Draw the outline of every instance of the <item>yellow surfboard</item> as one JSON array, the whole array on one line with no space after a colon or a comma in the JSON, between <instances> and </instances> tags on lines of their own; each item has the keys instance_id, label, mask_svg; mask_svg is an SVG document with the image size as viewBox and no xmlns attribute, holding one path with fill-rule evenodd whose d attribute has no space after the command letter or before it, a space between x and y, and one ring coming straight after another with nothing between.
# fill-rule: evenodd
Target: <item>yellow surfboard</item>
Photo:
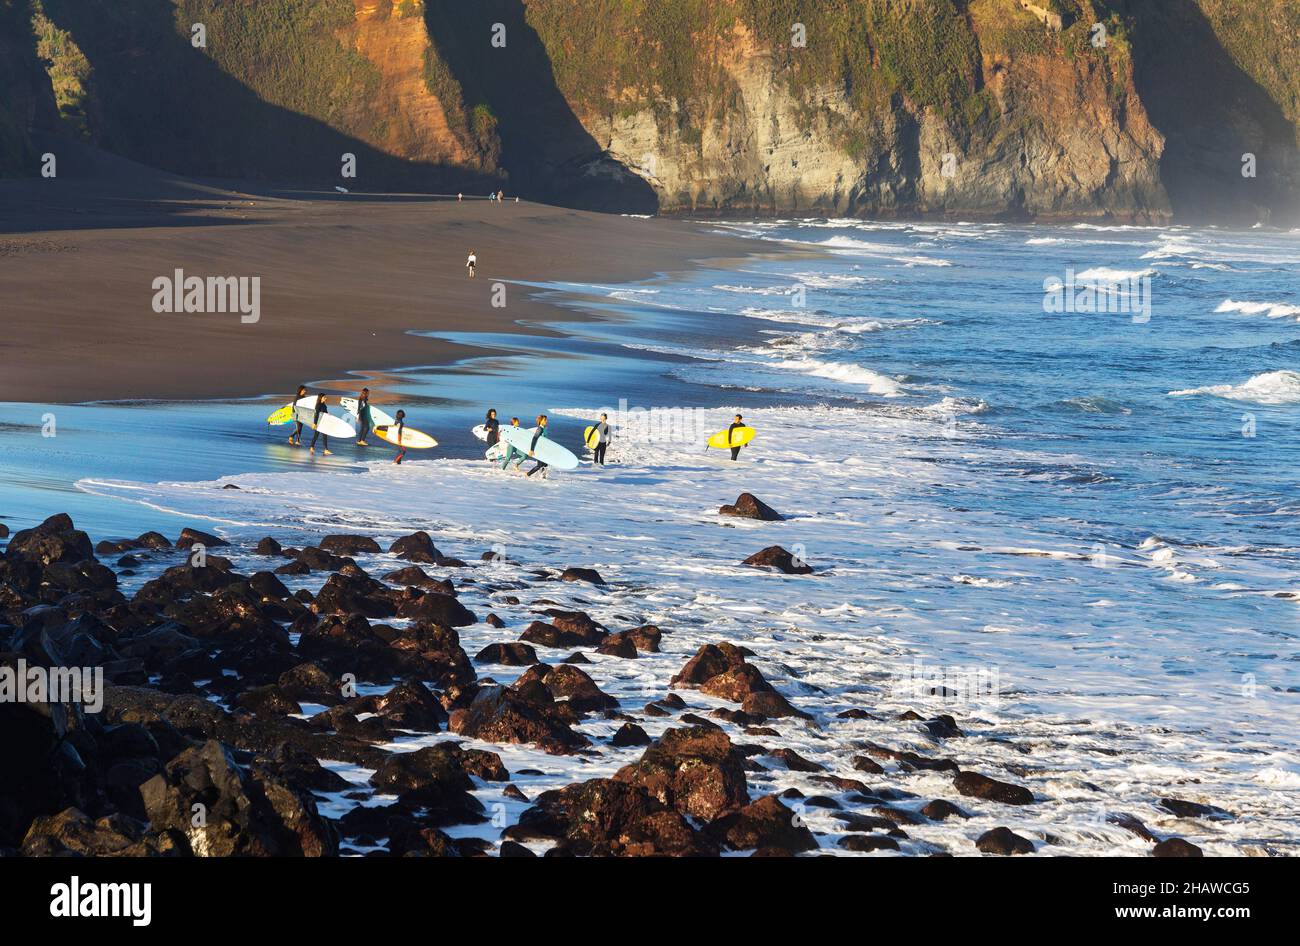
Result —
<instances>
[{"instance_id":1,"label":"yellow surfboard","mask_svg":"<svg viewBox=\"0 0 1300 946\"><path fill-rule=\"evenodd\" d=\"M281 425L289 423L294 419L294 404L289 404L273 412L267 419L267 425Z\"/></svg>"},{"instance_id":2,"label":"yellow surfboard","mask_svg":"<svg viewBox=\"0 0 1300 946\"><path fill-rule=\"evenodd\" d=\"M584 441L587 448L594 450L599 442L599 435L596 426L589 426L584 429Z\"/></svg>"},{"instance_id":3,"label":"yellow surfboard","mask_svg":"<svg viewBox=\"0 0 1300 946\"><path fill-rule=\"evenodd\" d=\"M721 431L709 437L707 442L708 446L720 449L725 449L745 445L752 441L756 435L756 429L747 426L729 430Z\"/></svg>"},{"instance_id":4,"label":"yellow surfboard","mask_svg":"<svg viewBox=\"0 0 1300 946\"><path fill-rule=\"evenodd\" d=\"M404 427L400 443L396 426L381 425L373 428L374 432L384 440L397 446L402 446L412 449L427 449L437 446L438 442L433 437L412 428Z\"/></svg>"}]
</instances>

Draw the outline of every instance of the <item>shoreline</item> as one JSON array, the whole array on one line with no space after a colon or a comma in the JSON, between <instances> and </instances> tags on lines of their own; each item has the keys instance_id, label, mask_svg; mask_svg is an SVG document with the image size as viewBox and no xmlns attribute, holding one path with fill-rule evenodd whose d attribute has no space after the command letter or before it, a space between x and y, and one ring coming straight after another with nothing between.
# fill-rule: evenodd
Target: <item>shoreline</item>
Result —
<instances>
[{"instance_id":1,"label":"shoreline","mask_svg":"<svg viewBox=\"0 0 1300 946\"><path fill-rule=\"evenodd\" d=\"M116 216L110 198L75 181L59 196L90 201L88 213L103 213L95 229L41 229L51 223L72 222L56 205L36 201L8 215L0 235L0 288L13 315L0 352L7 369L0 381L0 402L59 404L259 398L315 380L450 364L470 356L469 349L429 333L476 332L545 334L559 309L521 282L627 283L688 270L693 266L751 256L755 246L745 238L706 233L699 223L611 216L527 203L375 196L268 198L209 188L175 220L169 200L155 200L143 226L138 205ZM245 325L239 313L157 314L151 309L152 281L180 269L188 275L261 276L259 320ZM463 261L471 248L479 255L479 276L467 279ZM569 310L570 320L583 321L584 313ZM493 292L494 283L505 283L504 296Z\"/></svg>"}]
</instances>

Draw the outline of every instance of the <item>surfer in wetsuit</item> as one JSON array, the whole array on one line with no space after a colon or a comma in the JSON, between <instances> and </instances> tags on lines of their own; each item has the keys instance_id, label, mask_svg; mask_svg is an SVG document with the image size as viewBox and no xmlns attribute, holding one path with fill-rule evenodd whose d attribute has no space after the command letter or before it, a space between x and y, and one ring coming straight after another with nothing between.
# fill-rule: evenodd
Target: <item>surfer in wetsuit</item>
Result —
<instances>
[{"instance_id":1,"label":"surfer in wetsuit","mask_svg":"<svg viewBox=\"0 0 1300 946\"><path fill-rule=\"evenodd\" d=\"M507 441L504 457L501 467L503 471L507 469L513 458L517 471L521 465L525 455ZM511 417L511 426L516 429L521 425L518 417Z\"/></svg>"},{"instance_id":2,"label":"surfer in wetsuit","mask_svg":"<svg viewBox=\"0 0 1300 946\"><path fill-rule=\"evenodd\" d=\"M542 414L537 416L537 428L531 440L529 451L529 456L534 453L540 440L546 437L546 429L548 421L547 415ZM538 459L536 465L527 472L526 476L530 477L539 471L547 468L548 464Z\"/></svg>"},{"instance_id":3,"label":"surfer in wetsuit","mask_svg":"<svg viewBox=\"0 0 1300 946\"><path fill-rule=\"evenodd\" d=\"M299 446L303 425L301 421L297 419L295 414L295 428L289 437L289 443L295 446ZM297 401L307 396L308 392L306 386L300 385L294 398L294 404L296 407Z\"/></svg>"},{"instance_id":4,"label":"surfer in wetsuit","mask_svg":"<svg viewBox=\"0 0 1300 946\"><path fill-rule=\"evenodd\" d=\"M743 419L741 415L737 413L733 422L728 429L728 443L734 443L735 432L739 429L744 427ZM731 460L736 460L743 445L733 445L731 448Z\"/></svg>"},{"instance_id":5,"label":"surfer in wetsuit","mask_svg":"<svg viewBox=\"0 0 1300 946\"><path fill-rule=\"evenodd\" d=\"M404 410L399 409L396 413L395 418L395 423L391 426L390 430L396 433L399 451L393 462L396 464L400 464L406 455L407 449L403 441L405 414Z\"/></svg>"},{"instance_id":6,"label":"surfer in wetsuit","mask_svg":"<svg viewBox=\"0 0 1300 946\"><path fill-rule=\"evenodd\" d=\"M487 432L486 441L489 447L496 445L500 439L499 428L500 424L497 418L497 413L495 409L489 409L486 414L484 425Z\"/></svg>"},{"instance_id":7,"label":"surfer in wetsuit","mask_svg":"<svg viewBox=\"0 0 1300 946\"><path fill-rule=\"evenodd\" d=\"M612 434L607 414L601 413L599 422L595 428L597 435L597 443L594 449L594 462L599 465L605 465L605 456L607 448L612 438Z\"/></svg>"},{"instance_id":8,"label":"surfer in wetsuit","mask_svg":"<svg viewBox=\"0 0 1300 946\"><path fill-rule=\"evenodd\" d=\"M312 425L315 428L309 451L314 454L316 442L319 437L324 437L323 446L323 455L333 455L329 449L328 436L321 433L318 427L322 414L329 414L326 404L326 396L322 394L317 397Z\"/></svg>"},{"instance_id":9,"label":"surfer in wetsuit","mask_svg":"<svg viewBox=\"0 0 1300 946\"><path fill-rule=\"evenodd\" d=\"M365 437L373 425L369 401L370 393L368 387L362 389L358 397L357 414L359 429L357 441L358 446L368 446Z\"/></svg>"}]
</instances>

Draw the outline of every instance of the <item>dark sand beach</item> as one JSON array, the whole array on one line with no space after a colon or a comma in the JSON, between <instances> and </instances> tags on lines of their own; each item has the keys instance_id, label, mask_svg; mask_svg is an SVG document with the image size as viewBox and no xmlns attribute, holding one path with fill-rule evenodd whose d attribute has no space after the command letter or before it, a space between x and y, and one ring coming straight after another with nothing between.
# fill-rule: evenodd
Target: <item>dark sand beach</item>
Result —
<instances>
[{"instance_id":1,"label":"dark sand beach","mask_svg":"<svg viewBox=\"0 0 1300 946\"><path fill-rule=\"evenodd\" d=\"M248 192L135 173L112 180L0 182L0 291L7 326L0 342L0 401L74 402L111 399L177 399L254 396L349 372L433 364L459 356L453 342L411 335L411 331L510 331L521 320L545 320L554 310L530 298L529 281L627 281L687 267L692 260L743 255L753 249L739 240L707 233L697 224L589 213L523 202L402 195ZM153 281L179 269L187 276L260 277L260 318L247 325L236 312L155 313ZM464 260L472 249L480 261L477 279L467 279ZM493 306L493 283L507 282L505 307Z\"/></svg>"}]
</instances>

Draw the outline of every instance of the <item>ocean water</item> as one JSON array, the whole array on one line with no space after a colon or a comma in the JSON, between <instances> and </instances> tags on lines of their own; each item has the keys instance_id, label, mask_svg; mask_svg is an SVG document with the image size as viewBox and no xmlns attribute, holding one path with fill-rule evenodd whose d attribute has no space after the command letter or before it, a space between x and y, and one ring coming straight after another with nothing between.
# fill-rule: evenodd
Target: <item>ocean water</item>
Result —
<instances>
[{"instance_id":1,"label":"ocean water","mask_svg":"<svg viewBox=\"0 0 1300 946\"><path fill-rule=\"evenodd\" d=\"M464 586L461 598L481 616L495 609L515 628L535 599L565 600L616 629L649 620L665 628L664 653L630 661L593 656L592 676L630 710L665 692L670 677L701 643L726 639L749 646L767 677L816 720L775 722L785 744L849 778L854 744L863 740L951 757L967 767L1032 787L1039 803L1016 811L964 798L972 820L909 827L905 853L972 852L971 839L998 823L1038 840L1042 854L1146 853L1147 846L1107 820L1121 810L1217 853L1294 853L1300 836L1300 495L1300 233L1171 228L823 221L713 224L752 239L755 257L732 269L704 268L628 286L519 286L599 318L573 323L557 312L558 336L455 336L508 352L446 368L386 373L392 395L443 447L400 467L346 444L334 458L307 458L259 422L283 397L250 402L49 407L0 404L0 503L12 526L65 507L98 537L195 524L238 540L348 530L391 536L426 527L444 551L468 560L493 550L510 559L485 566L497 581ZM488 405L525 418L549 411L557 438L576 448L582 425L606 409L620 428L608 467L524 481L489 469L467 431ZM640 753L616 749L585 765L496 746L512 769L526 763L546 772L520 783L527 793L610 772ZM1124 311L1090 311L1072 291L1072 311L1049 311L1045 286L1074 274L1072 284L1113 286ZM608 590L522 585L541 566L593 565L613 583ZM773 543L795 551L816 574L788 578L740 566L743 557ZM738 411L760 432L736 464L702 445ZM788 516L778 524L719 519L716 509L748 489ZM894 718L906 710L953 714L969 736L937 744L924 730ZM954 795L943 773L891 771L887 782L925 800ZM751 778L751 792L828 789L777 764ZM1171 794L1225 808L1224 818L1181 821L1157 806ZM804 818L828 847L844 829L825 809L807 808ZM503 635L481 624L462 633L469 653ZM40 439L32 415L56 412L60 436ZM879 718L842 721L835 714L857 706ZM582 729L600 739L614 726L591 720ZM519 807L484 785L484 803ZM726 705L688 692L693 707ZM505 585L524 605L504 606ZM672 722L646 720L652 736ZM411 749L444 734L403 741Z\"/></svg>"}]
</instances>

